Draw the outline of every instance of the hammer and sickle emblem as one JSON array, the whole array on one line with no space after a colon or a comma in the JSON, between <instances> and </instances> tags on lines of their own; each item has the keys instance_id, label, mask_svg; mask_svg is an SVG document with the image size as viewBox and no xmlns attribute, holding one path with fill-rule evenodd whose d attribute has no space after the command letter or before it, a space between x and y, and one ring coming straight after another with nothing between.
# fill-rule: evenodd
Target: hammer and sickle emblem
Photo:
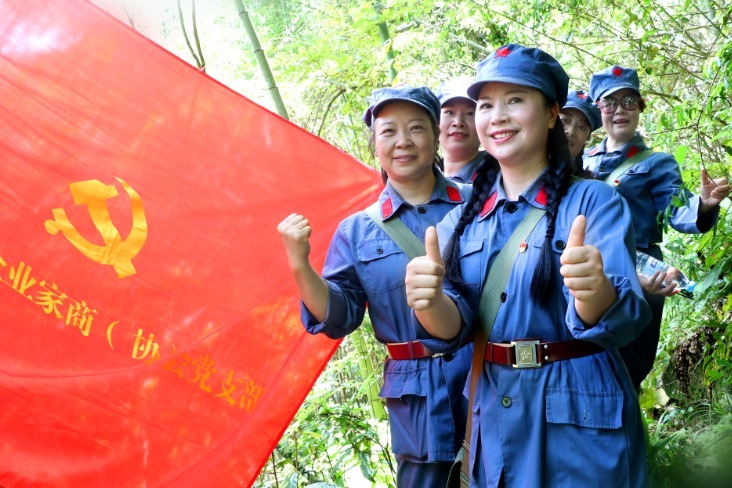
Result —
<instances>
[{"instance_id":1,"label":"hammer and sickle emblem","mask_svg":"<svg viewBox=\"0 0 732 488\"><path fill-rule=\"evenodd\" d=\"M140 195L122 179L116 178L130 197L132 212L132 228L126 239L122 239L118 230L113 223L106 204L106 200L119 196L115 186L104 184L98 180L80 181L68 185L76 205L86 205L92 221L103 238L104 245L97 245L90 242L81 235L69 220L63 208L52 209L54 219L45 221L45 228L51 235L55 235L60 231L77 250L95 262L112 266L120 279L137 273L131 261L140 251L147 237L147 224Z\"/></svg>"}]
</instances>

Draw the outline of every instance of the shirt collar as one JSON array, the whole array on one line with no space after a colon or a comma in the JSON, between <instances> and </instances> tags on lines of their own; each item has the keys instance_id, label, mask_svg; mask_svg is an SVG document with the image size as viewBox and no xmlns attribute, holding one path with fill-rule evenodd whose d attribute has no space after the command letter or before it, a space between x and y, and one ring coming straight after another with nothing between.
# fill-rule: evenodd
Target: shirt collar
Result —
<instances>
[{"instance_id":1,"label":"shirt collar","mask_svg":"<svg viewBox=\"0 0 732 488\"><path fill-rule=\"evenodd\" d=\"M448 179L439 171L435 171L435 186L431 195L426 203L430 203L434 201L439 200L455 204L460 204L465 202L462 193L458 184ZM403 200L387 179L386 187L379 197L379 203L382 219L386 220L398 212L399 208L403 205L412 206Z\"/></svg>"},{"instance_id":2,"label":"shirt collar","mask_svg":"<svg viewBox=\"0 0 732 488\"><path fill-rule=\"evenodd\" d=\"M642 137L638 131L633 137L617 150L611 153L619 153L624 154L625 158L629 158L641 151L648 149L644 142ZM602 140L601 143L588 151L587 155L592 156L599 154L606 154L607 150L606 146L607 142L607 137Z\"/></svg>"},{"instance_id":3,"label":"shirt collar","mask_svg":"<svg viewBox=\"0 0 732 488\"><path fill-rule=\"evenodd\" d=\"M519 201L523 200L540 209L546 209L548 197L543 182L543 173L539 177L522 192L518 199ZM507 198L502 183L502 174L499 173L488 198L484 204L479 214L479 221L492 214Z\"/></svg>"}]
</instances>

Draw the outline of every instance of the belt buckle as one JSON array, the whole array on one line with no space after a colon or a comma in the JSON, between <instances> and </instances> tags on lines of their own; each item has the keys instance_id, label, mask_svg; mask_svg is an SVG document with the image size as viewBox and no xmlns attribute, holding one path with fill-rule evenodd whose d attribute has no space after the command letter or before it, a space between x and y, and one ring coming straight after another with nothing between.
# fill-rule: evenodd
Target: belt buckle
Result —
<instances>
[{"instance_id":1,"label":"belt buckle","mask_svg":"<svg viewBox=\"0 0 732 488\"><path fill-rule=\"evenodd\" d=\"M519 369L530 368L536 368L541 367L541 363L539 363L537 353L537 348L540 344L540 340L519 340L511 341L511 345L514 345L515 362L512 366Z\"/></svg>"}]
</instances>

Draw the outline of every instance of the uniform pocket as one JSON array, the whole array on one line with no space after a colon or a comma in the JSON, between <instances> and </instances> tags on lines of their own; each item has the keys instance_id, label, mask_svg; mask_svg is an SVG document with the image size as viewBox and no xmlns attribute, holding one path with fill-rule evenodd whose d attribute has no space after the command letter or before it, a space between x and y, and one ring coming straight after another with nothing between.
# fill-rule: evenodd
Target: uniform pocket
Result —
<instances>
[{"instance_id":1,"label":"uniform pocket","mask_svg":"<svg viewBox=\"0 0 732 488\"><path fill-rule=\"evenodd\" d=\"M650 179L650 167L647 165L639 164L626 171L619 179L619 186L623 187L622 195L642 196L649 192L647 188L646 188Z\"/></svg>"},{"instance_id":2,"label":"uniform pocket","mask_svg":"<svg viewBox=\"0 0 732 488\"><path fill-rule=\"evenodd\" d=\"M482 275L485 268L485 259L482 252L484 244L484 240L468 240L460 242L460 262L462 278L470 287L476 289L482 285Z\"/></svg>"},{"instance_id":3,"label":"uniform pocket","mask_svg":"<svg viewBox=\"0 0 732 488\"><path fill-rule=\"evenodd\" d=\"M546 418L548 423L555 424L569 424L581 427L600 429L617 429L621 427L622 421L623 395L621 391L584 391L562 388L548 388L546 395Z\"/></svg>"},{"instance_id":4,"label":"uniform pocket","mask_svg":"<svg viewBox=\"0 0 732 488\"><path fill-rule=\"evenodd\" d=\"M363 271L359 276L365 289L372 293L384 293L404 285L406 269L408 259L404 252L398 247L394 241L388 238L364 240L358 244L357 255Z\"/></svg>"}]
</instances>

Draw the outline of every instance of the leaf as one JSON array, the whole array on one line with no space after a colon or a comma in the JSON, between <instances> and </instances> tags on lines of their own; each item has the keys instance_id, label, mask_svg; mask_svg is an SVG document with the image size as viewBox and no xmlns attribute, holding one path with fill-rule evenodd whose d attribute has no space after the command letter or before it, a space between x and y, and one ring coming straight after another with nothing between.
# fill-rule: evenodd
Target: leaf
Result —
<instances>
[{"instance_id":1,"label":"leaf","mask_svg":"<svg viewBox=\"0 0 732 488\"><path fill-rule=\"evenodd\" d=\"M689 145L681 145L683 146L678 146L674 154L674 157L679 164L679 165L683 165L684 161L685 163L687 153L689 149Z\"/></svg>"}]
</instances>

